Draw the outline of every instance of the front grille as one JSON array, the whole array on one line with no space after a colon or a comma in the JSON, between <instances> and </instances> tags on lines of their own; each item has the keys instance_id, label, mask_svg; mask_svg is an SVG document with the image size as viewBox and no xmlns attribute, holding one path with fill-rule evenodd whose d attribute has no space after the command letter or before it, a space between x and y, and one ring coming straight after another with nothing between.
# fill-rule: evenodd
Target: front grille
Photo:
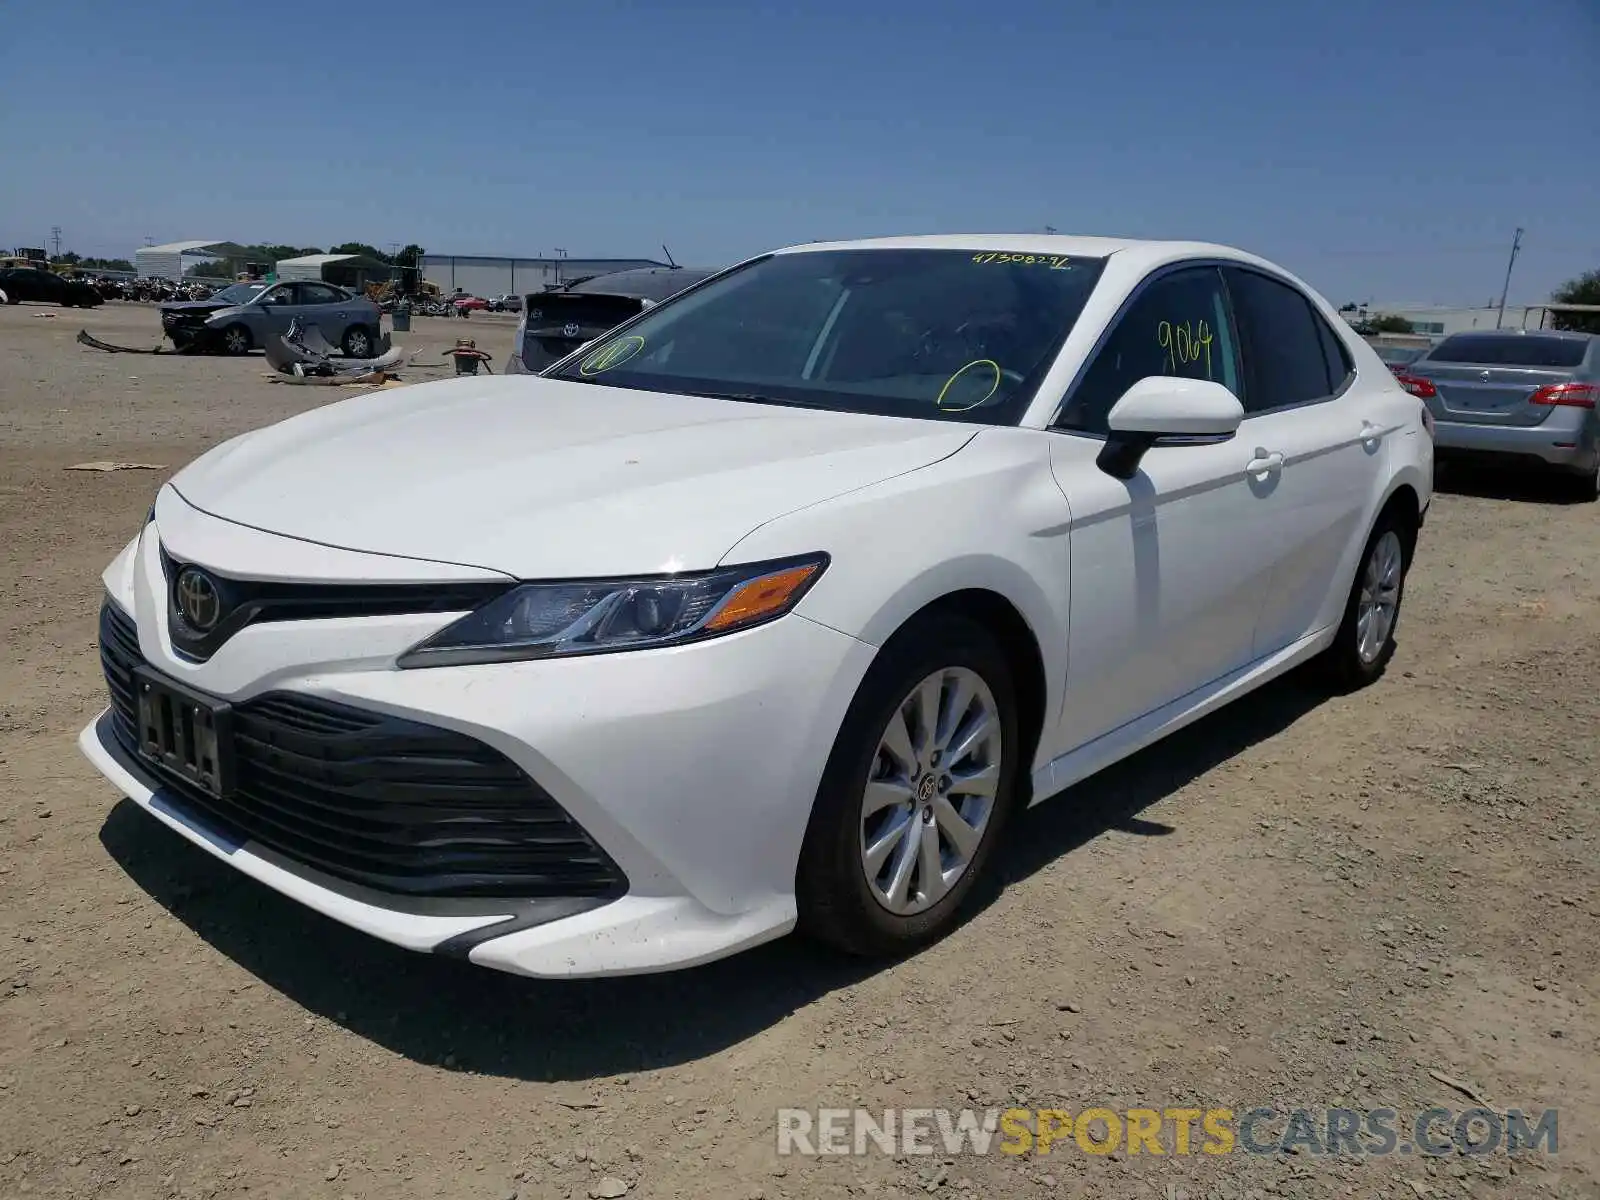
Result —
<instances>
[{"instance_id":1,"label":"front grille","mask_svg":"<svg viewBox=\"0 0 1600 1200\"><path fill-rule=\"evenodd\" d=\"M198 819L220 833L258 842L330 875L390 892L421 896L593 897L621 894L627 883L619 868L555 800L500 752L457 732L297 693L268 693L231 708L232 792L218 800L142 758L142 768L156 774ZM111 696L114 734L128 754L138 754L139 738L133 672L142 662L134 623L109 601L100 616L101 658Z\"/></svg>"},{"instance_id":2,"label":"front grille","mask_svg":"<svg viewBox=\"0 0 1600 1200\"><path fill-rule=\"evenodd\" d=\"M161 561L166 582L169 635L175 648L188 659L205 662L224 642L249 625L266 622L370 616L448 613L470 611L505 592L511 581L434 582L422 584L312 584L236 579L205 570L205 575L216 592L220 610L214 625L204 632L192 629L177 608L176 581L188 564L173 557L162 546Z\"/></svg>"}]
</instances>

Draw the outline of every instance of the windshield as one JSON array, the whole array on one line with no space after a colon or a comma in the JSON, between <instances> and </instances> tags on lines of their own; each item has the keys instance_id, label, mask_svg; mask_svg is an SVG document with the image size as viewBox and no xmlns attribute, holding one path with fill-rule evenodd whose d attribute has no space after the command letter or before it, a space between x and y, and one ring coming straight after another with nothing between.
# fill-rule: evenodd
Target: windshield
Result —
<instances>
[{"instance_id":1,"label":"windshield","mask_svg":"<svg viewBox=\"0 0 1600 1200\"><path fill-rule=\"evenodd\" d=\"M854 412L1005 424L1018 421L1098 280L1104 259L947 249L855 249L770 255L662 305L603 338L552 375L559 378L645 390L689 393Z\"/></svg>"},{"instance_id":2,"label":"windshield","mask_svg":"<svg viewBox=\"0 0 1600 1200\"><path fill-rule=\"evenodd\" d=\"M229 305L239 305L248 304L265 289L266 284L248 283L238 283L225 288L213 295L212 299L223 302Z\"/></svg>"}]
</instances>

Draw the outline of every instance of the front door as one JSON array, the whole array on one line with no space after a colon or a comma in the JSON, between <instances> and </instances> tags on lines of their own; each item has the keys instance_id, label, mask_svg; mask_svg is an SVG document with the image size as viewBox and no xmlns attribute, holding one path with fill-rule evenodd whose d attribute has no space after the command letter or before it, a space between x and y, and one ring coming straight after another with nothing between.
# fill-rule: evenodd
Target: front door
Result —
<instances>
[{"instance_id":1,"label":"front door","mask_svg":"<svg viewBox=\"0 0 1600 1200\"><path fill-rule=\"evenodd\" d=\"M256 302L263 312L262 327L257 333L258 344L265 344L265 338L278 338L287 333L292 319L303 312L299 302L299 283L279 283L267 289Z\"/></svg>"},{"instance_id":2,"label":"front door","mask_svg":"<svg viewBox=\"0 0 1600 1200\"><path fill-rule=\"evenodd\" d=\"M1120 481L1094 467L1110 409L1131 384L1146 376L1204 377L1243 395L1242 365L1226 291L1218 268L1199 266L1171 270L1148 281L1121 314L1068 396L1054 428L1064 431L1052 447L1052 467L1072 509L1067 688L1054 753L1076 749L1249 663L1254 630L1274 570L1269 543L1275 468L1244 435L1220 444L1161 446L1147 451L1134 478Z\"/></svg>"}]
</instances>

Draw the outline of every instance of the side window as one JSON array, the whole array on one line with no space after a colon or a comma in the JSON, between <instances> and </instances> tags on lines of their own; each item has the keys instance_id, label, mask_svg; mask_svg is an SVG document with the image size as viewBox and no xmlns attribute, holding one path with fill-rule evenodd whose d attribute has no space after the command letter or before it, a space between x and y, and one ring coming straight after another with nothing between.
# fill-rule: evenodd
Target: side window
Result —
<instances>
[{"instance_id":1,"label":"side window","mask_svg":"<svg viewBox=\"0 0 1600 1200\"><path fill-rule=\"evenodd\" d=\"M1325 319L1313 309L1313 318L1321 338L1332 392L1337 392L1354 373L1354 365L1346 347Z\"/></svg>"},{"instance_id":2,"label":"side window","mask_svg":"<svg viewBox=\"0 0 1600 1200\"><path fill-rule=\"evenodd\" d=\"M1148 284L1122 313L1070 394L1054 427L1082 432L1105 433L1110 410L1131 385L1148 376L1176 376L1220 382L1236 395L1243 395L1229 303L1220 272L1215 267L1194 267L1163 275Z\"/></svg>"},{"instance_id":3,"label":"side window","mask_svg":"<svg viewBox=\"0 0 1600 1200\"><path fill-rule=\"evenodd\" d=\"M1243 354L1250 376L1245 406L1247 414L1325 398L1335 391L1346 373L1342 370L1333 378L1324 336L1332 337L1331 331L1324 331L1309 301L1294 287L1250 270L1227 268L1226 273L1240 327Z\"/></svg>"},{"instance_id":4,"label":"side window","mask_svg":"<svg viewBox=\"0 0 1600 1200\"><path fill-rule=\"evenodd\" d=\"M337 302L343 298L337 291L326 285L315 283L305 283L300 286L301 293L300 304L327 304Z\"/></svg>"},{"instance_id":5,"label":"side window","mask_svg":"<svg viewBox=\"0 0 1600 1200\"><path fill-rule=\"evenodd\" d=\"M295 286L291 284L282 284L271 288L261 296L259 303L266 306L289 306L296 303L295 294Z\"/></svg>"}]
</instances>

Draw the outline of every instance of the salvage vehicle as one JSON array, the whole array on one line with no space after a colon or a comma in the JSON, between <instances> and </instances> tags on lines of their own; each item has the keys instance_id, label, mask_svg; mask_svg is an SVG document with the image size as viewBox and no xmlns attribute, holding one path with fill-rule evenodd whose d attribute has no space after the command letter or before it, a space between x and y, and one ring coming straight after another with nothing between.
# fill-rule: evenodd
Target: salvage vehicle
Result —
<instances>
[{"instance_id":1,"label":"salvage vehicle","mask_svg":"<svg viewBox=\"0 0 1600 1200\"><path fill-rule=\"evenodd\" d=\"M161 311L163 330L178 349L239 355L265 345L269 337L281 337L297 317L303 326L317 328L328 342L352 358L370 358L378 344L381 319L380 307L370 299L321 282L287 282L268 285L245 282L232 284L204 301L162 304Z\"/></svg>"},{"instance_id":2,"label":"salvage vehicle","mask_svg":"<svg viewBox=\"0 0 1600 1200\"><path fill-rule=\"evenodd\" d=\"M1581 332L1505 330L1459 333L1448 337L1401 370L1401 384L1427 406L1432 417L1440 462L1472 462L1547 474L1560 480L1574 500L1590 503L1600 497L1600 336Z\"/></svg>"},{"instance_id":3,"label":"salvage vehicle","mask_svg":"<svg viewBox=\"0 0 1600 1200\"><path fill-rule=\"evenodd\" d=\"M528 295L522 306L526 314L518 325L507 369L508 373L535 373L647 308L663 301L710 276L714 272L673 266L632 269L590 277L562 288Z\"/></svg>"},{"instance_id":4,"label":"salvage vehicle","mask_svg":"<svg viewBox=\"0 0 1600 1200\"><path fill-rule=\"evenodd\" d=\"M233 283L205 298L163 302L158 306L163 332L179 350L213 347L213 339L206 325L207 319L219 312L249 304L267 289L266 283Z\"/></svg>"},{"instance_id":5,"label":"salvage vehicle","mask_svg":"<svg viewBox=\"0 0 1600 1200\"><path fill-rule=\"evenodd\" d=\"M212 448L162 486L146 523L105 570L99 646L111 702L78 739L91 763L154 818L245 875L343 923L395 944L537 977L661 971L713 959L799 929L853 954L899 954L934 940L963 916L1012 816L1305 662L1340 690L1373 683L1392 657L1406 574L1431 496L1432 448L1423 409L1319 294L1269 261L1219 245L1007 234L809 244L757 257L647 309L537 376L454 378L323 406Z\"/></svg>"},{"instance_id":6,"label":"salvage vehicle","mask_svg":"<svg viewBox=\"0 0 1600 1200\"><path fill-rule=\"evenodd\" d=\"M47 269L32 267L15 266L0 270L0 295L5 303L16 304L27 301L53 303L66 307L97 308L103 301L100 292L88 283L68 278Z\"/></svg>"}]
</instances>

